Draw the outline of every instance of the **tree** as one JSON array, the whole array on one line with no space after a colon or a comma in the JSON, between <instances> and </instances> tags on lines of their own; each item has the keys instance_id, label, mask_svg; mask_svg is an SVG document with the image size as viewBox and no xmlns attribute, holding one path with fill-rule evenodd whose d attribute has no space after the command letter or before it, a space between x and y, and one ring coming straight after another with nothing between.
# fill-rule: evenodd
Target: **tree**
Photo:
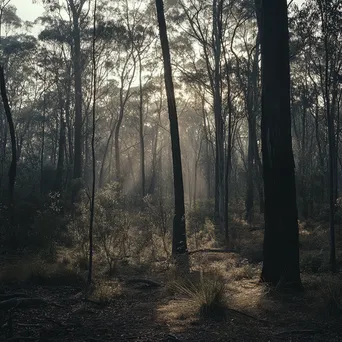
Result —
<instances>
[{"instance_id":1,"label":"tree","mask_svg":"<svg viewBox=\"0 0 342 342\"><path fill-rule=\"evenodd\" d=\"M261 6L258 21L261 43L262 71L262 119L261 123L263 171L265 198L265 230L263 251L264 255L263 267L261 277L263 281L274 286L281 286L296 289L301 288L301 284L299 264L299 233L298 229L294 161L292 148L291 125L290 92L289 41L287 6L286 0L263 0Z\"/></svg>"},{"instance_id":2,"label":"tree","mask_svg":"<svg viewBox=\"0 0 342 342\"><path fill-rule=\"evenodd\" d=\"M183 185L182 165L178 124L177 112L172 74L170 53L165 18L163 0L156 0L156 6L159 29L160 40L161 44L164 64L164 76L167 99L168 105L172 151L172 152L174 187L174 198L175 204L174 208L173 229L173 238L172 253L174 257L184 256L187 252L187 248L185 220L184 192Z\"/></svg>"},{"instance_id":3,"label":"tree","mask_svg":"<svg viewBox=\"0 0 342 342\"><path fill-rule=\"evenodd\" d=\"M82 178L82 76L81 53L81 35L80 31L81 17L83 7L87 0L68 0L68 5L70 9L72 15L74 51L73 52L74 81L75 83L75 123L74 146L74 169L73 178Z\"/></svg>"},{"instance_id":4,"label":"tree","mask_svg":"<svg viewBox=\"0 0 342 342\"><path fill-rule=\"evenodd\" d=\"M9 101L7 95L4 71L2 66L0 66L0 90L2 99L4 106L6 116L10 132L12 153L12 158L8 174L9 182L9 207L10 229L11 229L10 236L14 237L13 236L14 214L13 208L14 204L14 188L16 179L17 165L17 149L14 125L11 110L9 105ZM14 243L14 240L11 241Z\"/></svg>"},{"instance_id":5,"label":"tree","mask_svg":"<svg viewBox=\"0 0 342 342\"><path fill-rule=\"evenodd\" d=\"M95 197L96 175L95 143L96 123L96 101L97 89L96 85L97 77L96 51L96 19L97 1L95 0L94 4L93 23L93 32L92 51L93 81L93 92L92 115L92 136L91 140L92 158L92 186L90 206L90 213L89 236L89 256L88 279L87 279L89 286L92 281L93 257L93 228L94 224L95 204Z\"/></svg>"}]
</instances>

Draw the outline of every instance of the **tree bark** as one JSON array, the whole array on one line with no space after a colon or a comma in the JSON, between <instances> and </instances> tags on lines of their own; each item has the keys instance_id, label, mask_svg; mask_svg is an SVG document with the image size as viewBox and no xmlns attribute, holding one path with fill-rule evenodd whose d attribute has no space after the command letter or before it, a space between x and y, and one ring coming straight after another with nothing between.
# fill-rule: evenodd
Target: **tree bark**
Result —
<instances>
[{"instance_id":1,"label":"tree bark","mask_svg":"<svg viewBox=\"0 0 342 342\"><path fill-rule=\"evenodd\" d=\"M146 189L145 180L145 161L144 128L143 107L143 96L142 75L142 63L140 54L138 54L139 66L139 131L140 153L140 161L141 191L142 197L146 196L145 195L145 187Z\"/></svg>"},{"instance_id":2,"label":"tree bark","mask_svg":"<svg viewBox=\"0 0 342 342\"><path fill-rule=\"evenodd\" d=\"M265 230L263 251L264 257L261 279L270 285L298 289L302 288L301 284L299 264L299 233L298 229L295 178L291 131L289 47L289 39L287 9L287 0L263 0L259 17L260 36L261 40L262 72L262 120L261 125L262 143L263 172L265 192Z\"/></svg>"},{"instance_id":3,"label":"tree bark","mask_svg":"<svg viewBox=\"0 0 342 342\"><path fill-rule=\"evenodd\" d=\"M73 179L82 178L82 77L81 54L80 20L80 16L85 0L81 0L78 6L75 5L74 0L69 0L69 3L72 14L73 24L73 30L74 52L73 60L74 68L75 99L75 112L74 151L74 166Z\"/></svg>"},{"instance_id":4,"label":"tree bark","mask_svg":"<svg viewBox=\"0 0 342 342\"><path fill-rule=\"evenodd\" d=\"M4 71L2 66L0 66L0 87L1 95L8 124L10 135L11 140L12 158L8 174L9 180L9 208L10 230L11 242L14 246L15 242L15 235L13 230L14 228L14 188L16 179L17 163L17 149L14 124L11 111L8 100L5 80Z\"/></svg>"},{"instance_id":5,"label":"tree bark","mask_svg":"<svg viewBox=\"0 0 342 342\"><path fill-rule=\"evenodd\" d=\"M160 39L162 50L164 65L164 75L168 106L170 126L172 151L174 187L174 197L175 203L173 225L173 236L172 255L178 258L183 255L184 257L182 261L188 264L187 259L187 246L185 220L184 192L183 183L182 166L180 144L177 113L172 74L170 53L164 11L163 0L156 0L156 6L159 29Z\"/></svg>"}]
</instances>

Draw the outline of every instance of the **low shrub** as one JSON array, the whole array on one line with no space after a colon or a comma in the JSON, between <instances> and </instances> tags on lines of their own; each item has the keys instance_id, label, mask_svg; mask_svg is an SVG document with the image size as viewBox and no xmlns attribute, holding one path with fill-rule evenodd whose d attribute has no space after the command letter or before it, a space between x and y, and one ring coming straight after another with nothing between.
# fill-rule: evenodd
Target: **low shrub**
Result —
<instances>
[{"instance_id":1,"label":"low shrub","mask_svg":"<svg viewBox=\"0 0 342 342\"><path fill-rule=\"evenodd\" d=\"M173 286L176 292L186 297L186 300L194 306L194 310L203 318L222 318L224 315L224 311L226 306L225 289L225 282L222 276L216 272L208 272L201 274L201 275L199 280L193 280L189 278L183 281L176 281Z\"/></svg>"}]
</instances>

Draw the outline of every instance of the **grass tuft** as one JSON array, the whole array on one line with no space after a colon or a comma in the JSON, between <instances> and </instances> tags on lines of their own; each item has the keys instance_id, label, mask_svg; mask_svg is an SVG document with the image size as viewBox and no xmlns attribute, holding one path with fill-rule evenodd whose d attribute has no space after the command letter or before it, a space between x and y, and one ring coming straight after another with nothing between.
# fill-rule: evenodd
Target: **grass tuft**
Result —
<instances>
[{"instance_id":1,"label":"grass tuft","mask_svg":"<svg viewBox=\"0 0 342 342\"><path fill-rule=\"evenodd\" d=\"M189 303L193 305L195 310L201 317L206 319L211 318L215 318L215 319L224 317L224 313L226 305L225 290L225 283L223 278L218 274L214 272L209 272L202 275L198 281L194 281L190 279L183 281L178 281L174 283L175 291L184 296Z\"/></svg>"}]
</instances>

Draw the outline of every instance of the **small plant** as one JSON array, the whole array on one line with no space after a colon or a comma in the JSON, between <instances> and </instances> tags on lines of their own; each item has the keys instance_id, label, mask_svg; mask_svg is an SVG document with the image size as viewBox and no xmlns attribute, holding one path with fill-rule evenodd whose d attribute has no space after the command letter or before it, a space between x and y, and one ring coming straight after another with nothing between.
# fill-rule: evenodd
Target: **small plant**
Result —
<instances>
[{"instance_id":1,"label":"small plant","mask_svg":"<svg viewBox=\"0 0 342 342\"><path fill-rule=\"evenodd\" d=\"M240 267L234 268L231 273L231 278L234 280L238 281L244 279L251 279L253 278L255 274L255 270L252 265L248 264L245 264Z\"/></svg>"},{"instance_id":2,"label":"small plant","mask_svg":"<svg viewBox=\"0 0 342 342\"><path fill-rule=\"evenodd\" d=\"M174 286L176 291L187 298L188 301L193 304L196 311L202 318L220 318L224 316L224 310L226 305L225 296L225 286L224 279L216 272L210 272L201 274L199 281L193 281L188 279L183 282L175 282Z\"/></svg>"},{"instance_id":3,"label":"small plant","mask_svg":"<svg viewBox=\"0 0 342 342\"><path fill-rule=\"evenodd\" d=\"M102 305L105 305L111 302L114 298L118 296L122 293L122 289L120 284L117 282L112 282L110 283L102 283L96 284L96 285L92 292L90 296L90 299L95 301Z\"/></svg>"}]
</instances>

